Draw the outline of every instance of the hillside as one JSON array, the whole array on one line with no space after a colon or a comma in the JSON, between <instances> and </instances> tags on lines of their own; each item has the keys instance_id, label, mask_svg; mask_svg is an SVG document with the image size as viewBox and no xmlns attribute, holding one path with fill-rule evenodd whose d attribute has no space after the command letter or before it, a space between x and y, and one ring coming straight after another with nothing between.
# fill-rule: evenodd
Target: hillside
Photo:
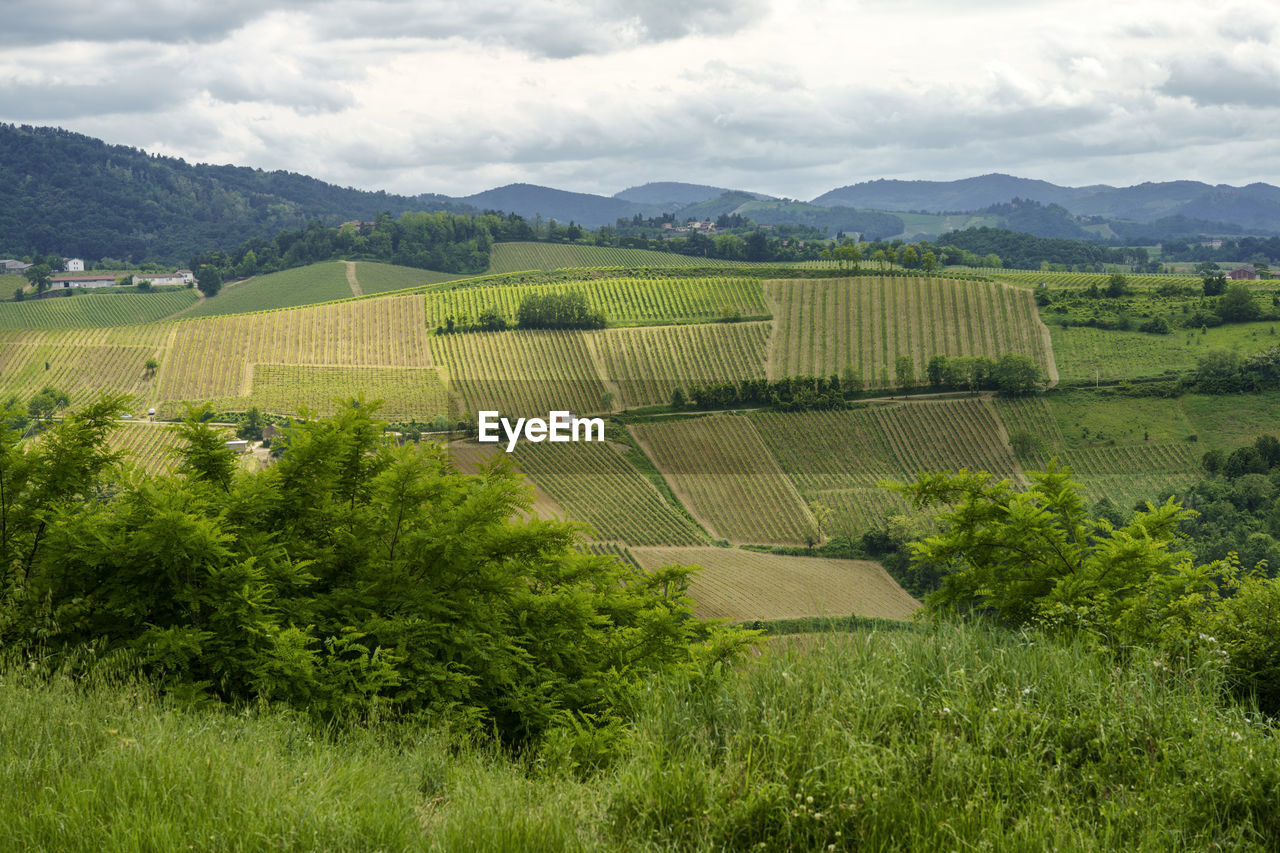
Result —
<instances>
[{"instance_id":1,"label":"hillside","mask_svg":"<svg viewBox=\"0 0 1280 853\"><path fill-rule=\"evenodd\" d=\"M252 237L270 238L283 229L299 229L315 218L333 225L348 220L372 220L378 213L426 210L471 211L466 205L439 195L403 196L338 187L299 174L231 166L196 165L54 128L0 124L0 255L18 257L50 253L96 260L103 257L184 265L192 255L218 247L230 250Z\"/></svg>"}]
</instances>

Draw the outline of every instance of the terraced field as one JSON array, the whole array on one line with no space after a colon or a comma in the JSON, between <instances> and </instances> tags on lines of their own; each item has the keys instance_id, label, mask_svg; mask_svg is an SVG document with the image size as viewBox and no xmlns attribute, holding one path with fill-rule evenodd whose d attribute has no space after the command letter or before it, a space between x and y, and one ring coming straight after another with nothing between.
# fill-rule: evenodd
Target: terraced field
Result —
<instances>
[{"instance_id":1,"label":"terraced field","mask_svg":"<svg viewBox=\"0 0 1280 853\"><path fill-rule=\"evenodd\" d=\"M67 297L48 297L41 299L28 299L21 302L0 302L0 329L52 329L97 328L147 323L158 321L190 307L199 300L195 290L160 290L152 293L100 293L86 292Z\"/></svg>"},{"instance_id":2,"label":"terraced field","mask_svg":"<svg viewBox=\"0 0 1280 853\"><path fill-rule=\"evenodd\" d=\"M620 540L633 544L703 544L707 539L700 529L675 507L621 455L622 449L609 443L554 444L525 442L517 446L513 454L519 466L568 513L569 517L590 524L596 539Z\"/></svg>"},{"instance_id":3,"label":"terraced field","mask_svg":"<svg viewBox=\"0 0 1280 853\"><path fill-rule=\"evenodd\" d=\"M688 279L654 278L630 278L600 279L549 285L517 285L464 287L430 293L425 296L427 322L433 328L444 324L448 317L465 324L488 310L495 310L514 325L520 303L526 296L553 293L578 292L583 294L592 310L603 312L612 326L647 325L678 323L709 322L726 319L769 319L771 315L759 279L709 277Z\"/></svg>"},{"instance_id":4,"label":"terraced field","mask_svg":"<svg viewBox=\"0 0 1280 853\"><path fill-rule=\"evenodd\" d=\"M649 250L525 242L496 243L492 249L490 272L499 273L533 270L553 270L573 267L583 268L704 267L710 268L753 266L745 262L695 257Z\"/></svg>"},{"instance_id":5,"label":"terraced field","mask_svg":"<svg viewBox=\"0 0 1280 853\"><path fill-rule=\"evenodd\" d=\"M848 279L775 280L765 283L765 295L774 307L775 327L768 364L769 376L841 374L848 367L859 369L868 387L889 388L893 382L895 361L900 355L912 357L918 380L933 355L998 357L1008 352L1028 355L1048 373L1051 356L1030 293L984 282L945 279L864 277Z\"/></svg>"},{"instance_id":6,"label":"terraced field","mask_svg":"<svg viewBox=\"0 0 1280 853\"><path fill-rule=\"evenodd\" d=\"M710 324L607 330L594 333L587 339L602 358L605 379L618 391L625 406L630 407L668 403L676 387L686 390L693 384L703 385L754 378L764 378L766 350L770 328L769 323L755 323Z\"/></svg>"},{"instance_id":7,"label":"terraced field","mask_svg":"<svg viewBox=\"0 0 1280 853\"><path fill-rule=\"evenodd\" d=\"M841 617L851 615L907 620L920 604L902 589L876 562L828 559L764 554L730 548L630 548L633 557L648 570L668 564L694 565L702 568L692 578L689 593L695 604L695 615L704 618L721 618L739 622L817 616Z\"/></svg>"},{"instance_id":8,"label":"terraced field","mask_svg":"<svg viewBox=\"0 0 1280 853\"><path fill-rule=\"evenodd\" d=\"M716 415L676 421L648 423L632 427L632 432L684 504L713 536L734 542L803 544L821 535L800 496L767 449L748 417L729 415Z\"/></svg>"}]
</instances>

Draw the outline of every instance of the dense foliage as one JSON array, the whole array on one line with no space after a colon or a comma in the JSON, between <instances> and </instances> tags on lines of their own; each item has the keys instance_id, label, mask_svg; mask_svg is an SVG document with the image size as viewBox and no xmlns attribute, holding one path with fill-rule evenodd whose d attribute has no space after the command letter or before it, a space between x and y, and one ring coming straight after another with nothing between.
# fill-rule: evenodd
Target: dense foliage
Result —
<instances>
[{"instance_id":1,"label":"dense foliage","mask_svg":"<svg viewBox=\"0 0 1280 853\"><path fill-rule=\"evenodd\" d=\"M179 429L186 442L180 473L169 477L112 476L115 457L104 443L121 402L105 398L52 427L35 443L21 443L15 430L0 432L0 644L67 662L124 656L178 693L236 701L266 699L330 717L371 712L447 714L512 742L526 742L560 722L611 722L628 695L650 673L690 666L698 659L732 655L742 641L691 618L684 569L673 567L639 576L611 559L576 552L577 528L569 523L508 520L531 501L513 470L498 463L477 476L459 475L439 449L391 446L367 407L356 403L331 419L292 425L274 443L282 452L274 466L255 474L240 472L222 437L195 412Z\"/></svg>"},{"instance_id":2,"label":"dense foliage","mask_svg":"<svg viewBox=\"0 0 1280 853\"><path fill-rule=\"evenodd\" d=\"M354 218L369 221L380 211L402 212L425 209L465 212L471 208L441 196L406 197L341 188L298 174L230 166L190 165L180 159L156 156L60 129L0 124L0 257L53 253L90 259L117 258L136 264L154 260L174 265L212 247L229 247L285 229L297 229L318 218L334 223Z\"/></svg>"},{"instance_id":3,"label":"dense foliage","mask_svg":"<svg viewBox=\"0 0 1280 853\"><path fill-rule=\"evenodd\" d=\"M1270 712L1280 712L1280 578L1268 578L1263 569L1243 570L1235 557L1201 564L1179 542L1180 527L1196 514L1172 500L1134 513L1120 523L1092 514L1065 473L1052 465L1045 472L1033 472L1031 488L1021 491L984 473L923 473L901 489L918 507L941 506L941 531L911 546L924 566L948 565L941 587L925 598L926 610L937 615L980 611L1009 626L1091 637L1115 650L1142 646L1177 662L1202 654L1219 655L1234 686Z\"/></svg>"}]
</instances>

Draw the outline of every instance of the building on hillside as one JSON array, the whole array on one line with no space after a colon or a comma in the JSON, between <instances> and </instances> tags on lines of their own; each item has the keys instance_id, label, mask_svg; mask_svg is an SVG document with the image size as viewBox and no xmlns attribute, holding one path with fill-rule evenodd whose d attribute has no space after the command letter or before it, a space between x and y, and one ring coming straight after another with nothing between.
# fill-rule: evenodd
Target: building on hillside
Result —
<instances>
[{"instance_id":1,"label":"building on hillside","mask_svg":"<svg viewBox=\"0 0 1280 853\"><path fill-rule=\"evenodd\" d=\"M1228 278L1235 280L1258 280L1259 276L1255 267L1249 263L1232 270L1228 274Z\"/></svg>"},{"instance_id":2,"label":"building on hillside","mask_svg":"<svg viewBox=\"0 0 1280 853\"><path fill-rule=\"evenodd\" d=\"M66 272L83 272L85 269L85 263L83 259L75 258L64 258L64 267Z\"/></svg>"},{"instance_id":3,"label":"building on hillside","mask_svg":"<svg viewBox=\"0 0 1280 853\"><path fill-rule=\"evenodd\" d=\"M169 273L138 273L133 275L135 283L142 281L150 281L153 286L185 285L194 282L195 278L193 273L189 270L180 270Z\"/></svg>"},{"instance_id":4,"label":"building on hillside","mask_svg":"<svg viewBox=\"0 0 1280 853\"><path fill-rule=\"evenodd\" d=\"M0 274L22 274L33 265L18 260L10 259L4 259L0 261Z\"/></svg>"},{"instance_id":5,"label":"building on hillside","mask_svg":"<svg viewBox=\"0 0 1280 853\"><path fill-rule=\"evenodd\" d=\"M51 289L66 288L98 288L115 286L117 282L115 275L111 273L100 274L68 275L61 275L51 278Z\"/></svg>"}]
</instances>

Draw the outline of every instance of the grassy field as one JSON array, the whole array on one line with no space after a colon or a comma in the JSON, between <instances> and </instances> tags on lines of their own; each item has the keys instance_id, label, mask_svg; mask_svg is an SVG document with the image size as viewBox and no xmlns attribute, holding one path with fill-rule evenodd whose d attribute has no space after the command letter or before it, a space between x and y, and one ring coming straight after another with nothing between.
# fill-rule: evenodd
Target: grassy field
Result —
<instances>
[{"instance_id":1,"label":"grassy field","mask_svg":"<svg viewBox=\"0 0 1280 853\"><path fill-rule=\"evenodd\" d=\"M928 360L935 355L996 357L1009 352L1027 354L1047 371L1049 355L1032 299L1028 293L989 283L943 279L869 277L849 279L783 280L765 282L765 293L774 308L776 330L770 346L769 377L840 374L847 368L859 369L868 387L890 387L895 381L895 361L900 355L913 358L917 380L922 382Z\"/></svg>"},{"instance_id":2,"label":"grassy field","mask_svg":"<svg viewBox=\"0 0 1280 853\"><path fill-rule=\"evenodd\" d=\"M187 706L127 680L43 678L12 665L0 672L0 831L8 850L113 853L142 850L543 851L763 850L1273 850L1280 845L1280 742L1275 727L1247 707L1223 701L1224 680L1208 667L1173 675L1141 649L1119 661L1084 645L963 626L889 631L878 628L768 644L757 661L730 669L723 681L667 679L654 683L625 738L598 738L599 766L583 767L563 739L522 758L461 738L444 723L373 721L357 726L325 728L269 706L232 710Z\"/></svg>"},{"instance_id":3,"label":"grassy field","mask_svg":"<svg viewBox=\"0 0 1280 853\"><path fill-rule=\"evenodd\" d=\"M523 242L494 244L492 251L490 272L499 273L533 270L553 270L573 267L586 268L735 267L752 266L747 262L695 257L643 249L628 249L578 245Z\"/></svg>"},{"instance_id":4,"label":"grassy field","mask_svg":"<svg viewBox=\"0 0 1280 853\"><path fill-rule=\"evenodd\" d=\"M154 293L78 293L74 296L24 300L23 302L0 302L0 329L32 329L39 328L60 329L120 326L154 322L166 318L192 306L199 300L195 290L162 290Z\"/></svg>"},{"instance_id":5,"label":"grassy field","mask_svg":"<svg viewBox=\"0 0 1280 853\"><path fill-rule=\"evenodd\" d=\"M443 283L459 279L462 275L366 261L354 262L357 285L364 295L381 294L403 289L414 288Z\"/></svg>"},{"instance_id":6,"label":"grassy field","mask_svg":"<svg viewBox=\"0 0 1280 853\"><path fill-rule=\"evenodd\" d=\"M598 279L561 284L464 287L430 293L425 296L427 321L433 328L444 324L449 316L465 326L487 310L494 310L515 325L521 301L527 296L551 293L578 292L583 294L592 310L603 312L611 326L648 325L675 323L709 322L726 319L770 319L770 310L764 299L760 280L749 278L645 278Z\"/></svg>"},{"instance_id":7,"label":"grassy field","mask_svg":"<svg viewBox=\"0 0 1280 853\"><path fill-rule=\"evenodd\" d=\"M706 417L635 425L631 430L682 502L713 536L737 543L763 543L804 544L820 535L801 497L764 445L750 418L733 415L715 415Z\"/></svg>"},{"instance_id":8,"label":"grassy field","mask_svg":"<svg viewBox=\"0 0 1280 853\"><path fill-rule=\"evenodd\" d=\"M353 297L353 292L346 276L346 265L340 261L325 261L306 266L249 278L241 282L225 285L218 295L195 306L185 313L183 317L195 317L237 314L300 306Z\"/></svg>"},{"instance_id":9,"label":"grassy field","mask_svg":"<svg viewBox=\"0 0 1280 853\"><path fill-rule=\"evenodd\" d=\"M697 547L693 548L631 548L631 553L643 568L652 569L666 564L695 565L702 569L693 579L689 593L696 605L695 614L702 618L722 618L737 622L788 618L854 615L907 620L920 605L875 562L766 554L732 548Z\"/></svg>"},{"instance_id":10,"label":"grassy field","mask_svg":"<svg viewBox=\"0 0 1280 853\"><path fill-rule=\"evenodd\" d=\"M145 367L149 358L163 357L170 327L162 324L144 326L64 330L0 331L0 395L15 394L25 400L48 384L69 393L73 405L82 403L99 392L124 393L148 397L155 387L156 379Z\"/></svg>"},{"instance_id":11,"label":"grassy field","mask_svg":"<svg viewBox=\"0 0 1280 853\"><path fill-rule=\"evenodd\" d=\"M1226 325L1200 331L1178 330L1171 334L1161 335L1080 327L1049 326L1059 373L1063 380L1109 380L1132 379L1192 370L1201 356L1213 349L1225 349L1248 355L1280 344L1276 322L1256 322Z\"/></svg>"},{"instance_id":12,"label":"grassy field","mask_svg":"<svg viewBox=\"0 0 1280 853\"><path fill-rule=\"evenodd\" d=\"M674 544L702 544L707 540L702 531L665 498L624 456L625 448L607 442L556 445L526 443L518 445L513 455L520 467L567 512L570 518L590 524L594 537L603 540L618 540L641 545Z\"/></svg>"}]
</instances>

